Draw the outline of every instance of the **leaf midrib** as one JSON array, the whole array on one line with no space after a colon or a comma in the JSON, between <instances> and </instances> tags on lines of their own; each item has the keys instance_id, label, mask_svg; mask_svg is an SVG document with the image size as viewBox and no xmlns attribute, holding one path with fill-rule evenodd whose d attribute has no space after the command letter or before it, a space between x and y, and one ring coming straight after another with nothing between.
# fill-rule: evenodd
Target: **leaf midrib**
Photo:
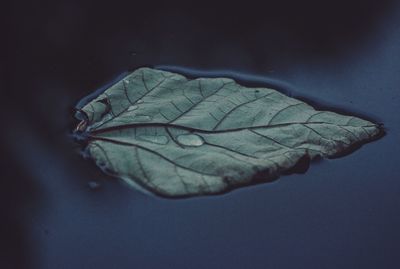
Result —
<instances>
[{"instance_id":1,"label":"leaf midrib","mask_svg":"<svg viewBox=\"0 0 400 269\"><path fill-rule=\"evenodd\" d=\"M180 129L187 130L191 132L206 133L226 133L239 131L243 130L260 129L260 128L267 129L283 127L293 125L301 125L305 126L311 124L323 124L328 125L337 126L341 128L345 126L350 126L358 128L377 127L377 125L371 125L355 126L343 124L328 123L326 122L319 121L317 122L297 122L283 123L268 125L261 125L241 127L228 129L214 130L209 130L180 125L168 123L136 123L114 126L105 128L98 130L89 131L88 133L98 135L96 134L101 134L118 130L129 129L133 129L143 127L156 127L175 128ZM371 135L366 132L369 136ZM349 132L349 130L345 130Z\"/></svg>"}]
</instances>

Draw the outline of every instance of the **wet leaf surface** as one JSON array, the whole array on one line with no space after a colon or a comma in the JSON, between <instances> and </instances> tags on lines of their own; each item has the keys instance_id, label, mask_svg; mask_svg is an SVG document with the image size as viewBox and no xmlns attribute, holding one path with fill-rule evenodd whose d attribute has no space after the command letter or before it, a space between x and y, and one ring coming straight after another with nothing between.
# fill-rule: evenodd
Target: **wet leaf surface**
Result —
<instances>
[{"instance_id":1,"label":"wet leaf surface","mask_svg":"<svg viewBox=\"0 0 400 269\"><path fill-rule=\"evenodd\" d=\"M78 111L83 114L85 119L78 124L76 130L86 141L86 152L105 172L122 179L133 186L144 191L167 197L184 197L222 193L235 188L255 183L271 181L283 174L298 170L298 165L318 157L332 158L347 153L364 143L377 138L383 133L380 125L352 116L347 116L327 111L318 111L304 102L289 97L273 89L244 87L227 78L208 78L188 79L178 74L147 68L140 68L113 85Z\"/></svg>"}]
</instances>

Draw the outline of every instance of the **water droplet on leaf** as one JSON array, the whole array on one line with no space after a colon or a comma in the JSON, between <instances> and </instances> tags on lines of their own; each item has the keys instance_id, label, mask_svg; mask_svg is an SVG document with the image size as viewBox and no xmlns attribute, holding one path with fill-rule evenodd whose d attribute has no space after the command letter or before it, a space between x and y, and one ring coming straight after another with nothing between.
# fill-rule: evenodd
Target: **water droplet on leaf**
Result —
<instances>
[{"instance_id":1,"label":"water droplet on leaf","mask_svg":"<svg viewBox=\"0 0 400 269\"><path fill-rule=\"evenodd\" d=\"M136 115L134 118L135 121L144 122L150 121L152 118L151 116L145 115Z\"/></svg>"},{"instance_id":2,"label":"water droplet on leaf","mask_svg":"<svg viewBox=\"0 0 400 269\"><path fill-rule=\"evenodd\" d=\"M132 111L137 109L139 107L137 105L133 105L129 107L128 107L127 111Z\"/></svg>"},{"instance_id":3,"label":"water droplet on leaf","mask_svg":"<svg viewBox=\"0 0 400 269\"><path fill-rule=\"evenodd\" d=\"M136 102L139 104L143 103L143 101L144 100L140 99Z\"/></svg>"},{"instance_id":4,"label":"water droplet on leaf","mask_svg":"<svg viewBox=\"0 0 400 269\"><path fill-rule=\"evenodd\" d=\"M184 135L179 135L177 138L177 140L180 144L188 146L200 146L204 144L204 139L200 136L196 134L182 134Z\"/></svg>"},{"instance_id":5,"label":"water droplet on leaf","mask_svg":"<svg viewBox=\"0 0 400 269\"><path fill-rule=\"evenodd\" d=\"M147 141L145 142L150 142L163 145L167 144L169 141L168 137L161 135L152 135L154 136L146 135L141 135L137 137L140 140Z\"/></svg>"}]
</instances>

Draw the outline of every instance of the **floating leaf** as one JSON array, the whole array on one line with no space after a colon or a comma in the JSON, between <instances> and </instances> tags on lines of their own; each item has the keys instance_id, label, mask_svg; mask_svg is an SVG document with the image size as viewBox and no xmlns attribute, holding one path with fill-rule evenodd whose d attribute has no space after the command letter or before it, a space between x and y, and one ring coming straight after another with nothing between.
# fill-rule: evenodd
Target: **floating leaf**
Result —
<instances>
[{"instance_id":1,"label":"floating leaf","mask_svg":"<svg viewBox=\"0 0 400 269\"><path fill-rule=\"evenodd\" d=\"M85 119L77 126L77 132L83 134L87 142L86 148L89 155L103 170L143 190L163 196L174 197L215 194L227 191L234 188L258 182L275 180L281 174L291 171L301 160L319 157L333 157L344 153L361 144L379 137L382 133L380 126L365 120L351 116L346 116L327 111L317 111L305 103L287 96L273 89L244 87L227 78L201 78L190 80L178 74L147 68L140 68L110 87L96 98L80 109Z\"/></svg>"}]
</instances>

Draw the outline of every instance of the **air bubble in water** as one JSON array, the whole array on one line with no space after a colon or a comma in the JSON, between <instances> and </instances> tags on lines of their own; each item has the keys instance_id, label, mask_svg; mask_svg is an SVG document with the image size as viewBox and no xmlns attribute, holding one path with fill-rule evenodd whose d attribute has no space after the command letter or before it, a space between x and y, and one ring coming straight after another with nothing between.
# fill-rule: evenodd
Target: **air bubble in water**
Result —
<instances>
[{"instance_id":1,"label":"air bubble in water","mask_svg":"<svg viewBox=\"0 0 400 269\"><path fill-rule=\"evenodd\" d=\"M101 186L101 184L99 182L95 181L90 181L87 183L87 187L88 185L89 189L94 190L98 190Z\"/></svg>"}]
</instances>

